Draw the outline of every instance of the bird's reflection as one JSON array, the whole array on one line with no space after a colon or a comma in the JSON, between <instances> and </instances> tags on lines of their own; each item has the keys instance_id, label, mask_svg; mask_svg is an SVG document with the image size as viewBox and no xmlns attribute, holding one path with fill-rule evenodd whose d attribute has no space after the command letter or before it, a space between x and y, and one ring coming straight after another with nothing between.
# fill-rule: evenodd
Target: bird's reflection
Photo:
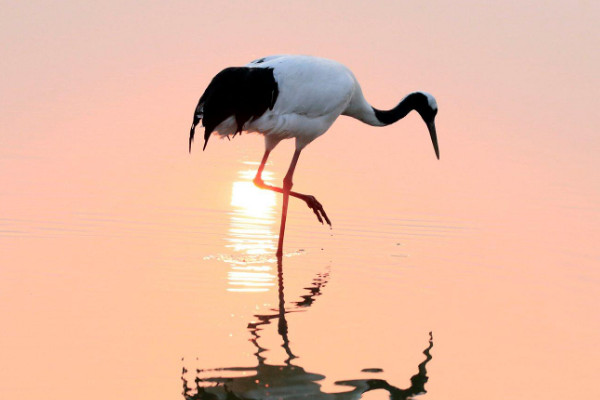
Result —
<instances>
[{"instance_id":1,"label":"bird's reflection","mask_svg":"<svg viewBox=\"0 0 600 400\"><path fill-rule=\"evenodd\" d=\"M276 198L274 192L261 190L252 183L255 170L245 169L238 172L239 179L233 183L232 189L231 204L233 208L231 215L229 232L226 247L232 250L234 255L224 260L230 264L231 268L228 274L229 291L242 292L255 292L266 291L275 284L275 275L271 272L274 265L271 255L275 252L277 236L273 231L276 220ZM266 174L264 179L273 180L272 174Z\"/></svg>"},{"instance_id":2,"label":"bird's reflection","mask_svg":"<svg viewBox=\"0 0 600 400\"><path fill-rule=\"evenodd\" d=\"M301 296L301 300L294 302L286 308L285 304L282 259L278 257L278 284L279 306L272 314L254 315L259 321L250 323L248 327L251 337L251 341L256 348L257 365L253 367L233 367L208 370L197 369L193 384L188 379L188 370L184 367L182 373L183 395L186 400L249 399L263 399L267 398L286 399L304 398L341 400L360 399L365 392L380 389L387 391L391 400L401 400L410 398L416 395L426 393L425 385L428 380L426 365L432 358L430 351L433 346L433 338L430 332L429 345L423 352L425 359L418 366L418 373L411 377L411 386L403 390L382 379L359 379L338 381L336 384L353 388L349 391L338 393L327 393L322 391L319 382L326 376L305 371L302 367L293 362L297 357L291 349L286 314L301 311L311 306L327 284L329 273L318 274L307 289L307 294ZM260 331L273 321L277 320L278 332L282 339L282 347L288 356L282 365L269 364L263 354L267 350L259 345ZM211 373L219 376L204 377Z\"/></svg>"}]
</instances>

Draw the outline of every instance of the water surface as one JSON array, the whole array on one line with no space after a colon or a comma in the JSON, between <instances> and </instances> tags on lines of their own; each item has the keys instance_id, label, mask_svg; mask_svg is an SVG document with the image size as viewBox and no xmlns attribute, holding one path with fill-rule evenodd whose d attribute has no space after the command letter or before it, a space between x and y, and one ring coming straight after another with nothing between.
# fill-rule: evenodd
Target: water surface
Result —
<instances>
[{"instance_id":1,"label":"water surface","mask_svg":"<svg viewBox=\"0 0 600 400\"><path fill-rule=\"evenodd\" d=\"M12 396L44 390L67 399L84 392L86 397L207 398L233 396L239 398L290 397L307 395L313 398L406 398L423 393L436 398L467 392L474 396L506 393L506 383L510 381L510 392L549 394L569 381L585 393L593 389L586 384L594 373L598 319L592 310L598 296L597 251L584 239L570 237L569 225L553 226L558 212L562 220L594 231L585 220L597 211L575 207L563 212L554 202L540 203L533 212L527 204L501 215L496 209L455 211L452 196L429 203L433 192L364 174L361 167L349 163L327 166L322 174L312 174L311 155L301 159L296 187L310 190L321 199L333 222L333 229L320 225L305 204L291 203L284 255L280 263L275 256L281 198L273 193L260 191L250 184L262 144L257 137L246 136L233 142L216 141L211 151L182 156L178 163L163 162L164 178L141 180L132 192L85 193L75 190L53 194L5 191L3 197L14 210L2 218L2 304L4 369L2 389ZM267 179L277 183L285 171L290 147L283 146L268 168ZM196 185L176 176L191 168ZM224 169L216 161L226 152L233 158Z\"/></svg>"}]
</instances>

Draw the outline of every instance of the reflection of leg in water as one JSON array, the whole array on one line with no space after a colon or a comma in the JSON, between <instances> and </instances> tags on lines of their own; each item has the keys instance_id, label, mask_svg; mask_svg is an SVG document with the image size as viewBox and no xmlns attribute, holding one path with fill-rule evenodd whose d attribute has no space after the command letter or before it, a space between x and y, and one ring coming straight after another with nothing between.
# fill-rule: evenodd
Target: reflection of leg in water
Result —
<instances>
[{"instance_id":1,"label":"reflection of leg in water","mask_svg":"<svg viewBox=\"0 0 600 400\"><path fill-rule=\"evenodd\" d=\"M288 327L287 321L285 315L286 314L285 305L284 292L283 275L282 256L278 254L278 285L279 307L279 311L278 332L281 336L283 341L283 345L282 346L289 358L285 361L287 365L290 365L292 359L297 358L291 351L289 346Z\"/></svg>"},{"instance_id":2,"label":"reflection of leg in water","mask_svg":"<svg viewBox=\"0 0 600 400\"><path fill-rule=\"evenodd\" d=\"M378 389L386 390L392 400L405 400L416 395L426 393L425 385L428 380L426 365L432 358L430 351L433 346L433 339L430 332L429 346L422 353L427 357L418 365L418 373L411 378L411 387L402 390L381 379L361 379L335 382L340 385L349 386L352 390L340 393L324 393L319 383L325 376L306 371L300 366L291 362L298 357L291 352L288 325L286 317L289 313L306 311L321 294L321 289L325 287L328 281L329 273L320 273L306 289L308 294L301 296L301 300L294 302L286 309L285 304L282 258L278 256L278 308L270 314L255 315L258 321L248 324L248 329L252 337L250 341L256 348L257 365L253 367L233 367L210 370L196 370L195 388L189 387L186 379L187 369L182 370L183 392L184 400L232 400L294 397L321 400L359 400L365 392ZM282 365L270 365L262 354L268 350L259 345L261 331L270 325L272 319L278 319L277 330L282 339L282 346L288 357ZM206 377L207 373L216 373L221 376Z\"/></svg>"},{"instance_id":3,"label":"reflection of leg in water","mask_svg":"<svg viewBox=\"0 0 600 400\"><path fill-rule=\"evenodd\" d=\"M250 341L258 350L254 353L257 358L259 365L263 365L266 360L262 355L267 349L261 347L258 341L260 338L260 332L264 325L269 325L273 319L278 319L278 332L282 338L283 342L282 347L288 356L286 363L289 365L292 359L297 358L291 351L288 333L288 326L286 316L287 313L305 311L315 300L315 298L321 295L321 288L327 284L329 273L320 273L313 280L312 284L304 289L309 293L301 296L302 301L293 302L294 307L285 308L284 283L282 257L277 257L278 263L278 307L277 314L257 315L253 315L259 322L253 322L248 324L248 329L252 337Z\"/></svg>"}]
</instances>

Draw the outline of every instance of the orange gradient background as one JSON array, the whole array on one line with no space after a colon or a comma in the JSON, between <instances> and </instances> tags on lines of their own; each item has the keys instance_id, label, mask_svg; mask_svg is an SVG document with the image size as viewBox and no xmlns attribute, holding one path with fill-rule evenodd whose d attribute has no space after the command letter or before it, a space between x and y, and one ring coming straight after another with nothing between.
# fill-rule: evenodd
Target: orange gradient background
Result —
<instances>
[{"instance_id":1,"label":"orange gradient background","mask_svg":"<svg viewBox=\"0 0 600 400\"><path fill-rule=\"evenodd\" d=\"M440 110L436 121L442 159L436 160L424 123L414 114L387 128L374 128L344 117L302 153L294 178L295 190L316 195L331 217L334 229L321 226L303 204L291 202L284 260L286 301L297 301L316 274L329 273L329 283L309 310L288 315L291 346L304 370L325 375L323 391L343 391L334 381L360 377L362 368L383 368L383 378L400 388L408 386L433 330L433 345L426 399L598 398L600 281L600 173L598 128L600 5L592 1L463 2L331 1L320 3L294 1L170 2L159 5L129 1L92 3L34 1L2 5L2 50L0 94L0 398L93 399L179 399L181 395L181 369L248 366L256 363L246 324L278 305L274 259L281 197L245 191L263 151L262 138L252 135L212 141L203 153L198 143L187 153L189 126L197 100L213 75L226 66L243 64L268 54L301 53L336 59L352 69L373 107L391 108L408 92L422 89L435 94ZM267 168L273 183L282 181L294 146L286 141L274 151ZM285 359L275 324L264 328L261 344L273 365ZM375 391L368 398L387 398Z\"/></svg>"}]
</instances>

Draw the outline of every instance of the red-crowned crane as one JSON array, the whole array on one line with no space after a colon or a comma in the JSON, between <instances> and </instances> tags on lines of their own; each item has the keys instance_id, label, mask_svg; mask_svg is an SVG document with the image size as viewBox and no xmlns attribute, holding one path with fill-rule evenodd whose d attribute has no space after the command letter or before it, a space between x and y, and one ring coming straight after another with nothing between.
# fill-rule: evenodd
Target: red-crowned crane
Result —
<instances>
[{"instance_id":1,"label":"red-crowned crane","mask_svg":"<svg viewBox=\"0 0 600 400\"><path fill-rule=\"evenodd\" d=\"M281 257L289 195L304 200L322 224L324 219L331 227L330 221L321 204L312 196L291 191L293 174L301 152L311 142L326 132L340 115L347 115L373 126L385 126L396 122L413 110L417 111L427 125L436 155L439 160L439 151L434 120L438 110L435 98L426 92L413 92L404 97L398 105L391 110L383 111L372 107L365 99L358 81L350 70L338 62L318 57L294 55L276 55L258 59L242 67L229 67L218 73L212 80L198 102L191 127L189 140L190 152L196 126L201 120L204 127L204 150L212 133L228 137L244 131L261 133L265 138L265 151L254 181L258 187L282 193L283 199L281 222L277 255ZM281 188L268 185L263 182L261 175L271 151L282 139L296 138L295 152Z\"/></svg>"}]
</instances>

